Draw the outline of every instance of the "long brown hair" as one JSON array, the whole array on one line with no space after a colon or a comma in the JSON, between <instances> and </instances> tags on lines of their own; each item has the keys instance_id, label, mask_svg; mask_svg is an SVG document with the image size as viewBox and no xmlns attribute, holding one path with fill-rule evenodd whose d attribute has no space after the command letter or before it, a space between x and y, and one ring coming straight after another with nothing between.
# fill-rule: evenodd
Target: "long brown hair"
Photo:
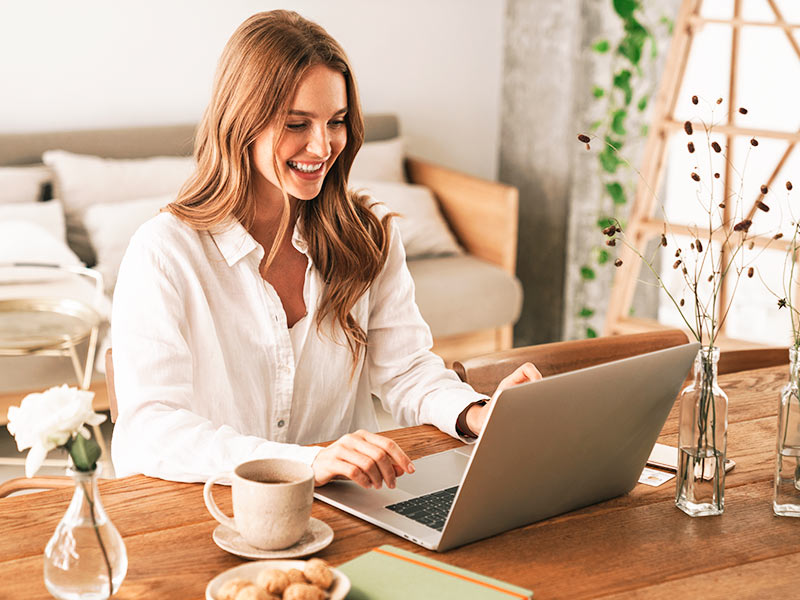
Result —
<instances>
[{"instance_id":1,"label":"long brown hair","mask_svg":"<svg viewBox=\"0 0 800 600\"><path fill-rule=\"evenodd\" d=\"M195 143L196 171L184 185L177 198L167 209L194 229L209 230L232 215L249 229L255 217L256 201L252 193L251 145L267 126L275 126L273 156L283 134L291 101L299 83L309 68L321 64L343 74L346 86L348 112L346 117L347 139L346 145L326 176L319 194L314 200L300 202L298 206L298 225L307 241L309 255L326 282L316 317L318 329L329 315L343 330L355 364L367 341L365 332L351 315L352 308L379 274L386 260L389 246L389 215L380 219L369 209L367 197L347 190L347 182L351 165L363 142L364 126L356 85L344 50L323 28L291 11L275 10L255 14L240 25L226 45L218 65L211 101L198 128ZM283 188L284 206L277 237L267 255L266 268L271 264L286 232L289 218L289 196Z\"/></svg>"}]
</instances>

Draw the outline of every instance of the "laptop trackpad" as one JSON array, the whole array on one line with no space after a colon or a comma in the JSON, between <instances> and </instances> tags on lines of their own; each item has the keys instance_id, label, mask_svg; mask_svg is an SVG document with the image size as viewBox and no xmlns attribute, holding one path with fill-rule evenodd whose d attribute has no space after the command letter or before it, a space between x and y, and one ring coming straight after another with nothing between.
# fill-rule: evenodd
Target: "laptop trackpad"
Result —
<instances>
[{"instance_id":1,"label":"laptop trackpad","mask_svg":"<svg viewBox=\"0 0 800 600\"><path fill-rule=\"evenodd\" d=\"M397 488L406 492L413 496L417 496L454 486L459 485L470 457L456 450L450 450L418 459L414 461L415 470L414 474L406 474L397 479Z\"/></svg>"}]
</instances>

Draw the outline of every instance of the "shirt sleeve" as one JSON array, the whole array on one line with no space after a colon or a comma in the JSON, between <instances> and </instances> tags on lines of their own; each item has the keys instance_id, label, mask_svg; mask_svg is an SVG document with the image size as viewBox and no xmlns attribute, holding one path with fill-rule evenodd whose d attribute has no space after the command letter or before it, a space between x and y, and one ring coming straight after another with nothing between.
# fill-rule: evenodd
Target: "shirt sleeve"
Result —
<instances>
[{"instance_id":1,"label":"shirt sleeve","mask_svg":"<svg viewBox=\"0 0 800 600\"><path fill-rule=\"evenodd\" d=\"M157 248L157 241L138 234L132 239L121 266L114 296L112 314L113 364L118 413L112 440L112 458L118 477L138 473L170 480L189 482L204 481L214 474L229 472L239 463L258 458L276 457L296 459L310 465L322 448L272 442L255 436L241 434L228 425L216 425L193 410L193 359L187 339L182 288L186 283L178 278Z\"/></svg>"},{"instance_id":2,"label":"shirt sleeve","mask_svg":"<svg viewBox=\"0 0 800 600\"><path fill-rule=\"evenodd\" d=\"M433 340L428 326L422 318L414 298L414 284L406 263L406 258L397 226L392 223L390 248L386 263L381 273L371 287L368 335L367 362L372 393L379 397L385 409L390 411L395 421L405 426L431 424L453 437L468 441L457 434L456 425L458 415L470 404L487 398L459 380L453 371L446 368L441 358L431 352Z\"/></svg>"}]
</instances>

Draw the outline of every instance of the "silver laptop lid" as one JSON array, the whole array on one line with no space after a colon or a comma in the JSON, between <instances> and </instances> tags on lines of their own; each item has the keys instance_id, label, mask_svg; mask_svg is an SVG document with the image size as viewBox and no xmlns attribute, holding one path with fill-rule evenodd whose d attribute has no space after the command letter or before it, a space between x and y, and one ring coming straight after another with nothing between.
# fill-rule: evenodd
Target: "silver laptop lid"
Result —
<instances>
[{"instance_id":1,"label":"silver laptop lid","mask_svg":"<svg viewBox=\"0 0 800 600\"><path fill-rule=\"evenodd\" d=\"M440 551L627 493L634 487L675 400L681 385L701 345L696 342L554 376L505 390L493 405L487 424L474 450L438 545Z\"/></svg>"}]
</instances>

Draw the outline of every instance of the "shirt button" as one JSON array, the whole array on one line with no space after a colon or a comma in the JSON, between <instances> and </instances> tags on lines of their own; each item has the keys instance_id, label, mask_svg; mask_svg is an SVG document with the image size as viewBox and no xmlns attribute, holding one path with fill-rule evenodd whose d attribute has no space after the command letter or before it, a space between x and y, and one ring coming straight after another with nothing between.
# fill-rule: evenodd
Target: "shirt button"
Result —
<instances>
[{"instance_id":1,"label":"shirt button","mask_svg":"<svg viewBox=\"0 0 800 600\"><path fill-rule=\"evenodd\" d=\"M277 422L277 425L279 428L284 426L285 425L285 421L282 419Z\"/></svg>"}]
</instances>

